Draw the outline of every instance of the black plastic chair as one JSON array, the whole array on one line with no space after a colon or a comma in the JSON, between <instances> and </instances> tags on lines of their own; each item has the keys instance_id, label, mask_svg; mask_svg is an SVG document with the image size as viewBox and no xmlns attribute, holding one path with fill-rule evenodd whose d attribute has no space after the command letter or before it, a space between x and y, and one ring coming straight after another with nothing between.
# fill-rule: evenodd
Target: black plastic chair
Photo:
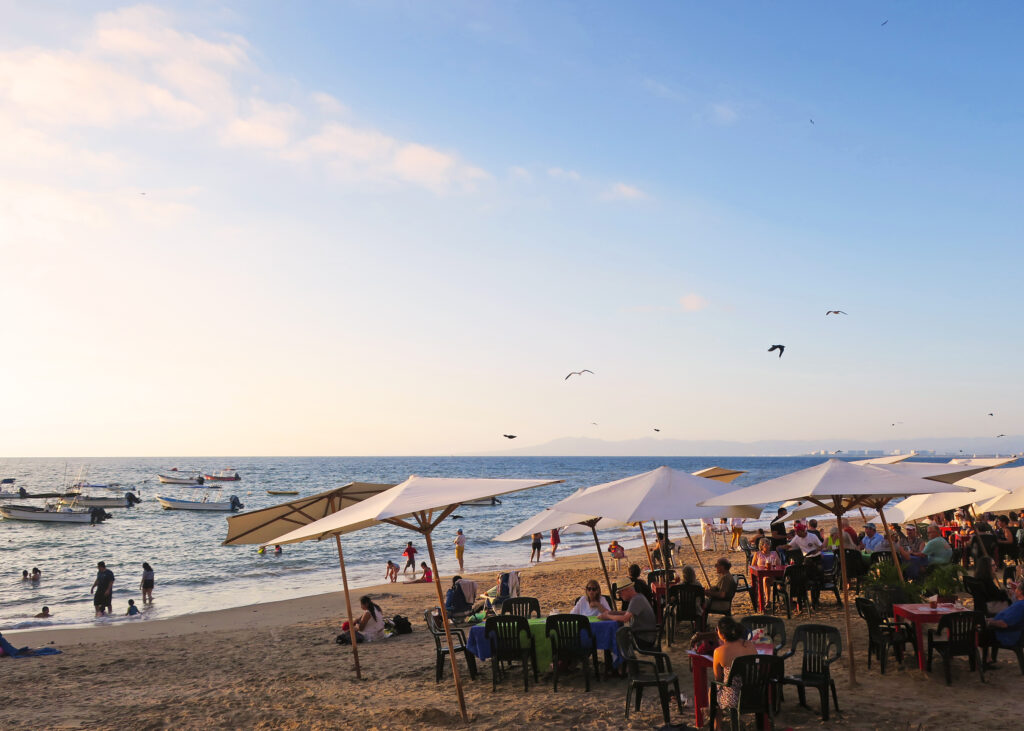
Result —
<instances>
[{"instance_id":1,"label":"black plastic chair","mask_svg":"<svg viewBox=\"0 0 1024 731\"><path fill-rule=\"evenodd\" d=\"M512 597L505 600L501 606L501 615L511 615L528 619L533 615L540 619L541 612L539 599L532 597Z\"/></svg>"},{"instance_id":2,"label":"black plastic chair","mask_svg":"<svg viewBox=\"0 0 1024 731\"><path fill-rule=\"evenodd\" d=\"M647 580L649 584L659 583L663 584L666 583L666 576L669 583L675 581L676 572L672 569L656 569L648 572Z\"/></svg>"},{"instance_id":3,"label":"black plastic chair","mask_svg":"<svg viewBox=\"0 0 1024 731\"><path fill-rule=\"evenodd\" d=\"M965 588L972 597L975 611L982 612L988 617L992 617L995 613L988 611L987 605L991 595L986 589L983 581L973 577L967 576L960 577Z\"/></svg>"},{"instance_id":4,"label":"black plastic chair","mask_svg":"<svg viewBox=\"0 0 1024 731\"><path fill-rule=\"evenodd\" d=\"M738 587L734 583L731 592L724 598L709 598L705 610L705 627L707 624L707 615L716 614L727 616L732 616L732 602Z\"/></svg>"},{"instance_id":5,"label":"black plastic chair","mask_svg":"<svg viewBox=\"0 0 1024 731\"><path fill-rule=\"evenodd\" d=\"M792 564L785 567L783 575L772 580L769 586L772 592L772 611L775 611L776 599L781 596L784 603L787 618L792 618L792 606L794 599L800 607L810 608L808 596L808 585L805 566L801 564Z\"/></svg>"},{"instance_id":6,"label":"black plastic chair","mask_svg":"<svg viewBox=\"0 0 1024 731\"><path fill-rule=\"evenodd\" d=\"M693 634L704 629L704 615L702 609L705 593L703 586L696 584L677 584L668 588L668 597L664 624L668 644L671 648L679 624L683 622L690 622Z\"/></svg>"},{"instance_id":7,"label":"black plastic chair","mask_svg":"<svg viewBox=\"0 0 1024 731\"><path fill-rule=\"evenodd\" d=\"M870 565L873 566L877 564L888 564L890 565L894 563L894 559L891 550L886 549L873 552L870 559Z\"/></svg>"},{"instance_id":8,"label":"black plastic chair","mask_svg":"<svg viewBox=\"0 0 1024 731\"><path fill-rule=\"evenodd\" d=\"M535 644L528 622L524 617L503 615L488 617L485 624L485 633L490 644L492 672L492 692L496 690L499 677L503 675L502 663L522 662L524 691L528 691L529 666L532 665L535 684L539 682L538 675Z\"/></svg>"},{"instance_id":9,"label":"black plastic chair","mask_svg":"<svg viewBox=\"0 0 1024 731\"><path fill-rule=\"evenodd\" d=\"M747 538L744 536L740 538L739 545L745 556L747 569L749 570L755 550Z\"/></svg>"},{"instance_id":10,"label":"black plastic chair","mask_svg":"<svg viewBox=\"0 0 1024 731\"><path fill-rule=\"evenodd\" d=\"M727 709L719 709L730 713L731 729L740 729L740 717L749 714L755 714L757 728L772 728L771 717L773 712L772 691L777 688L777 683L784 675L784 662L781 658L770 655L750 655L735 658L724 682L712 681L712 687L709 712L713 716L718 709L717 688L734 687L734 682L739 680L737 706Z\"/></svg>"},{"instance_id":11,"label":"black plastic chair","mask_svg":"<svg viewBox=\"0 0 1024 731\"><path fill-rule=\"evenodd\" d=\"M558 614L548 616L545 625L545 631L551 643L554 672L553 679L554 692L557 692L560 672L560 661L570 663L580 660L583 668L586 693L590 690L588 659L592 659L595 677L600 678L596 641L589 619L583 616L571 614Z\"/></svg>"},{"instance_id":12,"label":"black plastic chair","mask_svg":"<svg viewBox=\"0 0 1024 731\"><path fill-rule=\"evenodd\" d=\"M648 687L654 687L658 689L665 724L670 726L669 685L673 688L678 710L681 715L684 711L680 697L680 689L678 677L673 671L669 656L665 653L643 649L637 645L635 636L627 626L619 631L628 637L628 651L625 658L628 680L625 711L625 718L629 718L631 703L635 695L635 710L640 711L643 690Z\"/></svg>"},{"instance_id":13,"label":"black plastic chair","mask_svg":"<svg viewBox=\"0 0 1024 731\"><path fill-rule=\"evenodd\" d=\"M968 658L970 671L979 670L980 678L984 683L984 663L980 661L978 640L980 631L985 627L984 611L956 612L941 616L936 629L929 629L927 635L927 669L930 673L932 669L933 650L937 650L943 661L946 684L952 685L951 666L953 657L964 656Z\"/></svg>"},{"instance_id":14,"label":"black plastic chair","mask_svg":"<svg viewBox=\"0 0 1024 731\"><path fill-rule=\"evenodd\" d=\"M998 650L1003 649L1013 652L1016 656L1022 675L1024 675L1024 632L1023 632L1015 645L1005 645L1000 643L997 638L993 635L989 647L991 654L992 662L996 662Z\"/></svg>"},{"instance_id":15,"label":"black plastic chair","mask_svg":"<svg viewBox=\"0 0 1024 731\"><path fill-rule=\"evenodd\" d=\"M783 620L777 617L765 615L749 615L738 620L749 633L760 628L770 639L774 647L774 654L778 655L785 647L787 640L786 626Z\"/></svg>"},{"instance_id":16,"label":"black plastic chair","mask_svg":"<svg viewBox=\"0 0 1024 731\"><path fill-rule=\"evenodd\" d=\"M822 559L821 571L819 577L809 576L809 584L812 589L816 588L819 594L825 591L830 591L834 594L837 606L842 607L842 601L840 593L841 577L840 579L841 569L839 562L839 557L835 555L827 555L823 554Z\"/></svg>"},{"instance_id":17,"label":"black plastic chair","mask_svg":"<svg viewBox=\"0 0 1024 731\"><path fill-rule=\"evenodd\" d=\"M428 629L435 642L436 657L435 676L435 681L440 683L444 674L445 661L449 653L449 649L441 620L440 609L436 607L432 610L425 610L424 616ZM469 669L471 679L476 680L477 674L476 657L466 649L466 637L462 629L450 628L453 641L452 645L455 652L463 654Z\"/></svg>"},{"instance_id":18,"label":"black plastic chair","mask_svg":"<svg viewBox=\"0 0 1024 731\"><path fill-rule=\"evenodd\" d=\"M866 598L858 597L855 602L858 613L865 621L867 625L869 642L868 647L868 666L870 670L873 653L879 659L880 671L884 676L889 646L892 646L898 662L902 664L905 645L909 642L913 645L916 637L912 631L908 631L901 625L894 625L882 617L874 602Z\"/></svg>"},{"instance_id":19,"label":"black plastic chair","mask_svg":"<svg viewBox=\"0 0 1024 731\"><path fill-rule=\"evenodd\" d=\"M793 685L797 687L800 705L806 707L806 688L811 687L819 690L822 720L827 721L829 717L829 691L830 689L836 712L840 710L838 704L836 685L830 674L830 666L842 655L842 642L839 629L828 625L807 624L798 626L794 634L790 651L779 657L784 660L794 656L802 645L803 651L800 675L786 675L782 681L782 685Z\"/></svg>"}]
</instances>

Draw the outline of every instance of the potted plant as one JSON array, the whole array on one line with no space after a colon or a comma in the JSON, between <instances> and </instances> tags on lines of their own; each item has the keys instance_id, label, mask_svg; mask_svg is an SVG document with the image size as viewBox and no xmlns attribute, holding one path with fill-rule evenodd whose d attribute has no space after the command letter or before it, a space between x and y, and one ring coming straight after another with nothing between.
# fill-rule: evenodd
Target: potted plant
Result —
<instances>
[{"instance_id":1,"label":"potted plant","mask_svg":"<svg viewBox=\"0 0 1024 731\"><path fill-rule=\"evenodd\" d=\"M921 582L922 591L925 596L938 595L940 602L954 602L958 593L962 590L961 578L967 571L958 564L952 564L937 565L930 568Z\"/></svg>"},{"instance_id":2,"label":"potted plant","mask_svg":"<svg viewBox=\"0 0 1024 731\"><path fill-rule=\"evenodd\" d=\"M895 564L888 562L881 562L873 565L866 576L861 580L864 596L874 602L883 616L892 616L892 605L903 603L916 603L920 601L921 589L919 585L901 581Z\"/></svg>"}]
</instances>

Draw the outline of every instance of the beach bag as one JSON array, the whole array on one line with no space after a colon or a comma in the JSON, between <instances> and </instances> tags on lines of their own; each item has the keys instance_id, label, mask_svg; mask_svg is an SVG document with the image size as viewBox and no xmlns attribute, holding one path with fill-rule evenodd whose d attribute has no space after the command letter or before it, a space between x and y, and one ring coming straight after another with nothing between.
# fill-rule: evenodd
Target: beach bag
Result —
<instances>
[{"instance_id":1,"label":"beach bag","mask_svg":"<svg viewBox=\"0 0 1024 731\"><path fill-rule=\"evenodd\" d=\"M395 615L391 620L395 634L401 635L413 633L412 626L410 620L406 617L399 615Z\"/></svg>"}]
</instances>

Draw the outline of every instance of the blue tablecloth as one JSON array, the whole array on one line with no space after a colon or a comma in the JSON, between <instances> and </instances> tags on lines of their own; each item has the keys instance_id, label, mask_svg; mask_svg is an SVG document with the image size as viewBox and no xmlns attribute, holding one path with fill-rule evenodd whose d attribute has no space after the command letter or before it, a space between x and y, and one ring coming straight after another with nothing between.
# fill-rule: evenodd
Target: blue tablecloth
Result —
<instances>
[{"instance_id":1,"label":"blue tablecloth","mask_svg":"<svg viewBox=\"0 0 1024 731\"><path fill-rule=\"evenodd\" d=\"M622 625L618 622L609 620L598 621L591 617L591 626L598 649L611 651L614 666L618 667L623 661L616 640L616 633ZM537 651L538 669L543 672L547 670L552 655L550 641L544 633L546 618L530 619L531 633L534 637ZM485 633L484 622L470 628L466 648L480 660L488 660L491 656L490 643Z\"/></svg>"}]
</instances>

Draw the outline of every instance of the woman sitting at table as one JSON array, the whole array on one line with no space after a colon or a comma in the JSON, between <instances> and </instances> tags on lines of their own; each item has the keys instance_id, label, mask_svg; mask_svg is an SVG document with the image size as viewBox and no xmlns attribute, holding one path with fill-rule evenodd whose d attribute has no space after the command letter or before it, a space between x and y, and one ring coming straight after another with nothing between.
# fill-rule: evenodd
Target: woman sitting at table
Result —
<instances>
[{"instance_id":1,"label":"woman sitting at table","mask_svg":"<svg viewBox=\"0 0 1024 731\"><path fill-rule=\"evenodd\" d=\"M604 612L608 612L612 610L600 592L600 586L596 581L592 580L587 582L584 595L581 596L570 612L570 614L580 615L590 617L596 617L600 615Z\"/></svg>"},{"instance_id":2,"label":"woman sitting at table","mask_svg":"<svg viewBox=\"0 0 1024 731\"><path fill-rule=\"evenodd\" d=\"M986 556L978 560L975 572L975 578L979 583L984 593L979 598L985 602L985 607L975 607L976 611L984 610L990 614L996 614L1009 606L1010 602L1006 592L999 588L996 580L994 559Z\"/></svg>"},{"instance_id":3,"label":"woman sitting at table","mask_svg":"<svg viewBox=\"0 0 1024 731\"><path fill-rule=\"evenodd\" d=\"M781 568L781 559L776 551L771 550L771 541L767 539L762 539L759 544L757 554L756 552L751 561L751 567L759 569Z\"/></svg>"},{"instance_id":4,"label":"woman sitting at table","mask_svg":"<svg viewBox=\"0 0 1024 731\"><path fill-rule=\"evenodd\" d=\"M720 683L724 683L734 661L738 657L757 655L755 644L747 639L747 632L743 625L736 621L730 616L725 616L718 623L717 630L718 638L721 644L713 651L713 669L715 680ZM736 708L739 698L739 686L735 682L729 686L719 686L717 692L717 703L719 711ZM716 730L721 724L721 715L717 713L714 722Z\"/></svg>"}]
</instances>

